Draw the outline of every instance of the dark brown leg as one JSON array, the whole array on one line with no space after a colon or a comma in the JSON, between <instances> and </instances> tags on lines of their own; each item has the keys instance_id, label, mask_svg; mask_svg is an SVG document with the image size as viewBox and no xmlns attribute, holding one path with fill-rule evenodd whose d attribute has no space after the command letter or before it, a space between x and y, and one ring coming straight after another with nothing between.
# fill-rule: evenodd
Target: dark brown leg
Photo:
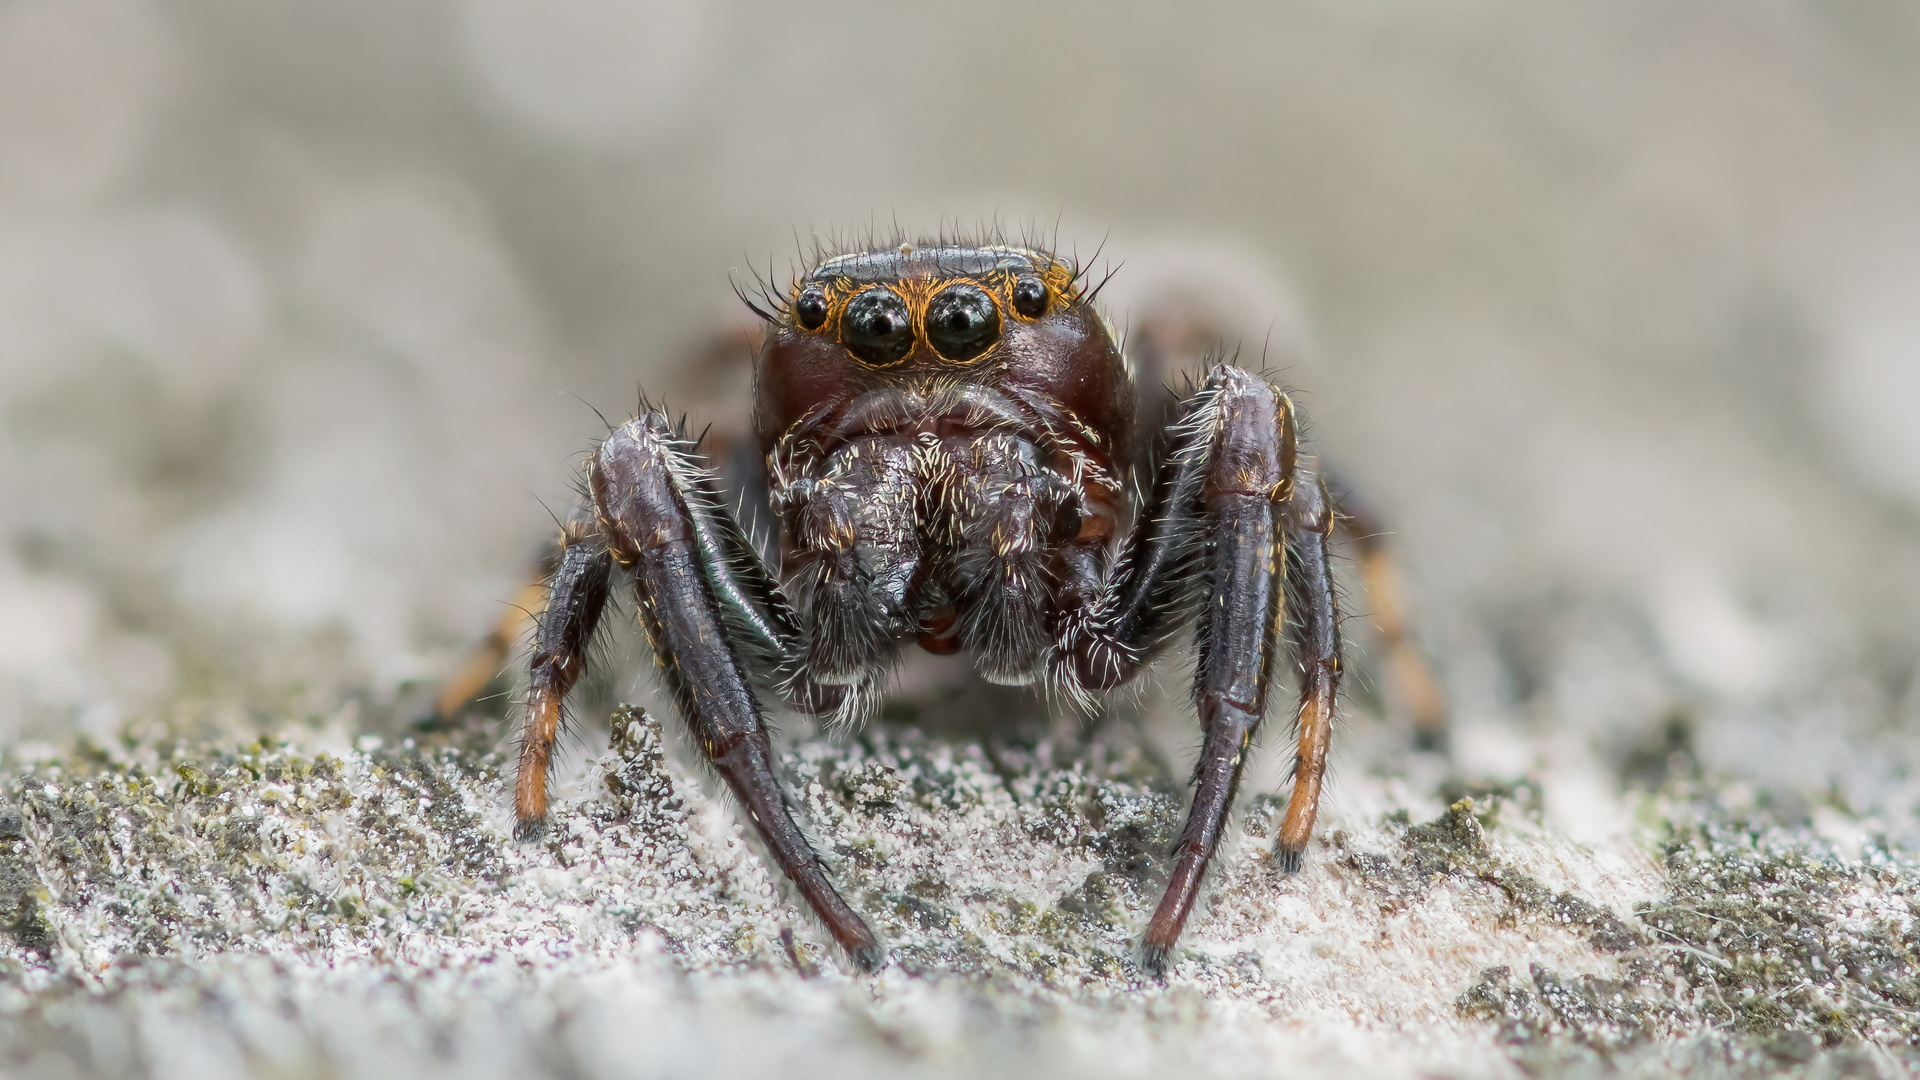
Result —
<instances>
[{"instance_id":1,"label":"dark brown leg","mask_svg":"<svg viewBox=\"0 0 1920 1080\"><path fill-rule=\"evenodd\" d=\"M750 401L753 360L760 331L758 323L734 322L715 326L711 332L688 343L679 362L670 367L675 379L667 388L672 401L691 406L698 415L714 418L701 440L704 454L721 476L721 489L740 494L749 505L765 505L765 486L749 411L741 404ZM441 729L473 703L504 670L517 643L537 622L548 593L548 582L560 564L564 546L552 542L543 549L527 582L492 629L437 689L431 711L415 721L416 728Z\"/></svg>"},{"instance_id":2,"label":"dark brown leg","mask_svg":"<svg viewBox=\"0 0 1920 1080\"><path fill-rule=\"evenodd\" d=\"M1417 747L1424 749L1444 749L1448 723L1447 697L1410 632L1404 591L1384 524L1332 468L1321 470L1337 509L1336 526L1343 538L1355 545L1372 627L1386 661L1386 681L1393 700L1409 715ZM1130 329L1128 347L1139 373L1142 417L1158 415L1172 396L1164 387L1182 370L1191 370L1205 355L1221 353L1227 334L1218 316L1190 297L1175 296L1141 312Z\"/></svg>"},{"instance_id":3,"label":"dark brown leg","mask_svg":"<svg viewBox=\"0 0 1920 1080\"><path fill-rule=\"evenodd\" d=\"M537 618L537 637L530 663L530 676L515 789L516 838L527 839L537 834L547 817L547 785L553 749L563 725L565 696L586 670L586 653L603 612L608 594L611 560L590 504L582 503L564 525L559 563L550 577L545 608Z\"/></svg>"},{"instance_id":4,"label":"dark brown leg","mask_svg":"<svg viewBox=\"0 0 1920 1080\"><path fill-rule=\"evenodd\" d=\"M1410 715L1417 745L1426 750L1445 747L1448 723L1448 710L1445 695L1427 662L1409 634L1404 591L1383 523L1349 485L1339 482L1328 485L1333 489L1337 529L1356 549L1370 613L1369 619L1388 661L1388 682L1394 697Z\"/></svg>"},{"instance_id":5,"label":"dark brown leg","mask_svg":"<svg viewBox=\"0 0 1920 1080\"><path fill-rule=\"evenodd\" d=\"M1326 488L1303 468L1297 472L1285 515L1290 555L1289 604L1295 649L1301 673L1292 792L1276 846L1276 860L1286 873L1298 872L1313 829L1331 740L1332 722L1341 668L1339 616L1329 561L1329 540L1335 517Z\"/></svg>"},{"instance_id":6,"label":"dark brown leg","mask_svg":"<svg viewBox=\"0 0 1920 1080\"><path fill-rule=\"evenodd\" d=\"M1169 422L1151 497L1138 515L1115 568L1091 596L1059 618L1054 680L1076 697L1119 687L1137 676L1192 613L1194 586L1205 546L1204 492L1219 436L1218 402L1222 367L1204 388L1180 404Z\"/></svg>"},{"instance_id":7,"label":"dark brown leg","mask_svg":"<svg viewBox=\"0 0 1920 1080\"><path fill-rule=\"evenodd\" d=\"M1161 975L1189 915L1234 797L1244 762L1263 715L1280 626L1285 577L1288 496L1299 481L1318 486L1312 477L1296 472L1294 427L1289 401L1264 381L1238 368L1220 367L1208 378L1203 406L1189 421L1208 443L1199 497L1201 596L1197 630L1198 656L1194 693L1205 736L1196 769L1194 801L1174 852L1169 884L1144 937L1144 965L1150 972Z\"/></svg>"},{"instance_id":8,"label":"dark brown leg","mask_svg":"<svg viewBox=\"0 0 1920 1080\"><path fill-rule=\"evenodd\" d=\"M752 568L740 563L730 517L709 502L708 482L686 443L665 416L656 410L624 425L603 443L592 464L591 488L611 555L635 574L640 615L663 680L702 749L738 799L777 863L861 970L878 970L885 954L870 930L830 884L818 857L794 821L773 773L773 750L750 677L752 658L740 651L778 643L784 611L770 621L755 588L742 591L738 572L751 576Z\"/></svg>"}]
</instances>

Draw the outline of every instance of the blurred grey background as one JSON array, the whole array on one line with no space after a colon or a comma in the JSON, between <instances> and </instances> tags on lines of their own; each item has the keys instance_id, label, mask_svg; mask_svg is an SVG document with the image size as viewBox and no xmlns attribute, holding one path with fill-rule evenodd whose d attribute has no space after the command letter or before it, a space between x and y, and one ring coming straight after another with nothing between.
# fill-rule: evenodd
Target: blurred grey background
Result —
<instances>
[{"instance_id":1,"label":"blurred grey background","mask_svg":"<svg viewBox=\"0 0 1920 1080\"><path fill-rule=\"evenodd\" d=\"M1805 815L1910 833L1919 800L1920 422L1920 10L1898 1L1390 5L1385 3L800 5L579 0L0 0L0 742L17 761L78 734L109 743L129 725L362 724L444 670L510 598L600 421L677 378L675 361L739 311L728 282L757 267L783 281L814 234L998 220L1121 268L1108 296L1116 322L1166 288L1208 297L1296 388L1315 437L1394 522L1425 639L1457 701L1459 769L1504 777L1550 768L1561 824L1589 828L1650 747L1683 744L1711 771L1801 800ZM1378 727L1361 699L1355 746Z\"/></svg>"}]
</instances>

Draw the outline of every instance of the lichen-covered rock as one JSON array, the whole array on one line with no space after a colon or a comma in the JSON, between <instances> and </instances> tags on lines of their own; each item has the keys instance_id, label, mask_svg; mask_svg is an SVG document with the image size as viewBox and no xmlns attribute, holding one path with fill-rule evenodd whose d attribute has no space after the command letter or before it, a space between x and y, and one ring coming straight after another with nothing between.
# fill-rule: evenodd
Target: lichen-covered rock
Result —
<instances>
[{"instance_id":1,"label":"lichen-covered rock","mask_svg":"<svg viewBox=\"0 0 1920 1080\"><path fill-rule=\"evenodd\" d=\"M1676 788L1657 799L1663 823L1639 845L1594 849L1544 828L1527 792L1480 789L1421 822L1407 811L1335 814L1303 875L1281 876L1266 855L1273 797L1254 796L1241 839L1224 851L1167 982L1143 979L1133 952L1184 804L1150 761L1095 745L1065 764L1028 745L943 741L906 728L877 727L846 743L803 740L784 757L787 780L846 893L891 945L891 966L876 978L852 977L701 781L676 767L654 719L628 707L611 717L612 748L564 787L541 840L512 842L499 759L443 746L305 754L286 744L146 747L123 755L79 754L11 776L0 790L0 1065L15 1073L429 1075L974 1073L1015 1063L1064 1075L1466 1071L1715 1069L1736 1076L1790 1065L1818 1070L1899 1067L1916 1032L1913 897L1920 865L1882 846L1849 863L1812 836L1734 815Z\"/></svg>"}]
</instances>

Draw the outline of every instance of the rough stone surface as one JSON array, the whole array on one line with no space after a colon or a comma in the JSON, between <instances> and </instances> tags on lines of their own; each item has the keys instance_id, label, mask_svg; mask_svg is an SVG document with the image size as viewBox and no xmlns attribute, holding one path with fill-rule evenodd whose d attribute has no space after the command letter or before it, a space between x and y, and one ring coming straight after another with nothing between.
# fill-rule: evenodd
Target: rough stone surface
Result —
<instances>
[{"instance_id":1,"label":"rough stone surface","mask_svg":"<svg viewBox=\"0 0 1920 1080\"><path fill-rule=\"evenodd\" d=\"M1525 790L1465 794L1433 816L1338 814L1296 878L1275 870L1263 839L1279 800L1256 797L1164 984L1142 977L1132 954L1183 806L1153 763L1094 745L1064 764L1044 744L940 742L883 724L846 743L804 740L783 758L787 779L848 894L891 945L889 968L873 979L851 976L820 931L797 913L706 785L673 764L656 721L636 707L611 718L611 749L576 772L539 842L511 842L499 758L456 747L408 745L303 754L283 743L128 745L46 762L7 780L0 820L0 905L7 912L0 989L0 1062L20 1074L181 1075L670 1075L689 1072L972 1074L1016 1065L1065 1075L1264 1074L1280 1062L1373 1075L1584 1070L1654 1075L1675 1067L1754 1076L1788 1065L1848 1076L1920 1065L1907 1048L1920 1028L1914 900L1920 864L1875 842L1851 860L1810 835L1730 811L1682 780L1646 797L1654 822L1638 845L1582 846L1541 826Z\"/></svg>"}]
</instances>

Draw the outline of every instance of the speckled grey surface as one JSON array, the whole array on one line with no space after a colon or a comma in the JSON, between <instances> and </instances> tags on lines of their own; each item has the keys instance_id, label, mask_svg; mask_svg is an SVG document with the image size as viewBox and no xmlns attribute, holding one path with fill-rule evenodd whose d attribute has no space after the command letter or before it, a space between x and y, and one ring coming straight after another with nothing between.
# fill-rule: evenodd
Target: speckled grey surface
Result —
<instances>
[{"instance_id":1,"label":"speckled grey surface","mask_svg":"<svg viewBox=\"0 0 1920 1080\"><path fill-rule=\"evenodd\" d=\"M1640 843L1582 846L1539 826L1536 791L1465 794L1430 820L1337 811L1304 876L1278 875L1261 844L1278 800L1256 798L1166 983L1142 979L1132 953L1182 807L1149 760L1085 746L1069 765L1049 761L1051 746L997 740L956 746L882 725L849 746L806 742L786 758L787 776L847 890L892 945L890 968L875 978L850 976L818 930L787 905L722 808L668 758L659 725L637 708L613 716L611 751L577 773L542 843L511 843L498 759L457 748L375 748L306 757L268 740L222 752L147 745L41 767L7 785L0 872L10 931L0 1015L12 1068L56 1073L58 1057L98 1074L671 1075L712 1072L965 1074L1017 1066L1073 1075L1144 1075L1165 1067L1227 1076L1299 1068L1367 1072L1706 1068L1741 1076L1788 1066L1904 1069L1920 1015L1912 900L1920 865L1875 841L1850 859L1804 831L1728 809L1680 778L1645 799Z\"/></svg>"},{"instance_id":2,"label":"speckled grey surface","mask_svg":"<svg viewBox=\"0 0 1920 1080\"><path fill-rule=\"evenodd\" d=\"M1900 3L1485 4L1412 11L1371 4L913 8L621 1L5 0L0 13L0 1068L28 1076L941 1074L1510 1075L1532 1072L1866 1075L1912 1071L1920 805L1920 392L1919 23ZM910 670L887 722L836 742L787 717L787 777L858 905L885 929L895 962L875 980L849 978L684 758L628 635L586 696L547 841L508 841L498 708L446 733L410 729L426 691L509 598L598 424L649 392L737 425L742 372L683 364L737 309L727 275L789 261L795 234L898 219L909 231L997 216L1120 267L1105 298L1118 322L1172 290L1209 305L1294 388L1313 437L1393 523L1421 634L1456 707L1450 754L1416 753L1372 662L1364 599L1352 598L1353 673L1319 840L1301 877L1282 879L1265 862L1266 814L1286 786L1274 731L1169 983L1140 983L1131 958L1194 743L1175 656L1156 685L1085 727L1022 698L961 689L951 666Z\"/></svg>"}]
</instances>

